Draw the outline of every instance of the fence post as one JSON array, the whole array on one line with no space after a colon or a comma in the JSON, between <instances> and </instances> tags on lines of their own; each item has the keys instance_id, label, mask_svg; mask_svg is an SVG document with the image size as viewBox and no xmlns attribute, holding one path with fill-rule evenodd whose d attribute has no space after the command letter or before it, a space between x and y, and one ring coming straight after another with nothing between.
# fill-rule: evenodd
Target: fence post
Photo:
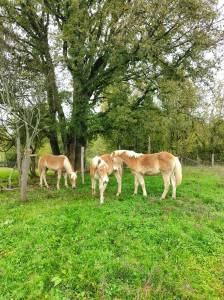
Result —
<instances>
[{"instance_id":1,"label":"fence post","mask_svg":"<svg viewBox=\"0 0 224 300\"><path fill-rule=\"evenodd\" d=\"M84 147L81 147L81 172L82 184L84 184Z\"/></svg>"},{"instance_id":2,"label":"fence post","mask_svg":"<svg viewBox=\"0 0 224 300\"><path fill-rule=\"evenodd\" d=\"M212 159L211 164L213 168L214 166L214 153L212 153Z\"/></svg>"},{"instance_id":3,"label":"fence post","mask_svg":"<svg viewBox=\"0 0 224 300\"><path fill-rule=\"evenodd\" d=\"M148 153L151 153L151 139L149 135L148 138Z\"/></svg>"}]
</instances>

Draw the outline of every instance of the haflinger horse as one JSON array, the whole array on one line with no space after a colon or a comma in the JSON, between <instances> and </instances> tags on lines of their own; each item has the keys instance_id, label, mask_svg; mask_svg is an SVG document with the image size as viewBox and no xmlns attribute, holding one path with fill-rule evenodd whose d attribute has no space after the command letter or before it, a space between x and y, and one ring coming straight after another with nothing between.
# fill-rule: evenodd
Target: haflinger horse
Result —
<instances>
[{"instance_id":1,"label":"haflinger horse","mask_svg":"<svg viewBox=\"0 0 224 300\"><path fill-rule=\"evenodd\" d=\"M111 157L114 158L118 157L122 159L125 164L130 168L135 177L135 182L134 195L136 195L138 190L138 185L141 185L144 197L148 195L145 188L144 175L155 175L161 173L163 178L164 184L164 190L162 194L161 199L165 199L168 192L171 180L172 188L172 198L176 199L176 187L181 184L182 178L182 169L181 164L178 158L168 152L162 152L151 154L145 154L137 153L133 151L125 150L117 150L111 153Z\"/></svg>"},{"instance_id":2,"label":"haflinger horse","mask_svg":"<svg viewBox=\"0 0 224 300\"><path fill-rule=\"evenodd\" d=\"M40 158L38 163L38 167L40 176L40 184L41 188L42 186L43 179L46 187L49 188L49 187L46 180L46 169L49 169L57 172L57 189L60 189L59 183L61 178L62 173L64 173L65 185L67 188L68 186L67 179L67 175L69 175L72 186L72 188L75 188L76 186L77 172L74 172L74 171L70 163L68 158L64 155L54 155L48 154L41 157Z\"/></svg>"},{"instance_id":3,"label":"haflinger horse","mask_svg":"<svg viewBox=\"0 0 224 300\"><path fill-rule=\"evenodd\" d=\"M100 156L96 156L92 159L90 167L90 172L92 188L92 194L95 195L96 189L96 180L99 179L100 201L101 205L104 201L104 192L109 181L109 175L113 173L113 171L117 180L118 186L117 196L119 196L121 192L122 170L123 161L119 158L112 158L110 154L105 154Z\"/></svg>"}]
</instances>

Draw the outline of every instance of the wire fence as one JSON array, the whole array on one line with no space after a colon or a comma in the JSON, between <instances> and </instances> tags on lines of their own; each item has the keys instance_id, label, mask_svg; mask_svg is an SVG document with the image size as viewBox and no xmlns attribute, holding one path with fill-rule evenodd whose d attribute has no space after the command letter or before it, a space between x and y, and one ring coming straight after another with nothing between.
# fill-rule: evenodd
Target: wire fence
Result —
<instances>
[{"instance_id":1,"label":"wire fence","mask_svg":"<svg viewBox=\"0 0 224 300\"><path fill-rule=\"evenodd\" d=\"M212 156L211 154L210 160L208 159L203 159L203 160L199 158L199 157L195 159L188 157L181 157L180 160L182 165L189 166L211 166L211 167L219 165L220 166L224 166L224 159L220 159L218 156L216 160L216 156L213 154Z\"/></svg>"},{"instance_id":2,"label":"wire fence","mask_svg":"<svg viewBox=\"0 0 224 300\"><path fill-rule=\"evenodd\" d=\"M209 154L207 152L205 156L203 153L202 157L204 158L202 158L198 156L195 158L185 156L181 157L181 155L179 158L181 162L182 165L187 166L213 166L217 165L224 166L224 153L219 154L221 153L215 154L217 153ZM15 161L0 161L0 167L4 167L13 168L15 167L16 163Z\"/></svg>"}]
</instances>

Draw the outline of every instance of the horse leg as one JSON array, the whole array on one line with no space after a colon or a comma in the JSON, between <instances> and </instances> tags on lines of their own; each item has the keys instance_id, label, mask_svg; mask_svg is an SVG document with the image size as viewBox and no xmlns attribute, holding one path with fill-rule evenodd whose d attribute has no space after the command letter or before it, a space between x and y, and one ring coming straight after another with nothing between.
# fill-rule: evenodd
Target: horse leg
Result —
<instances>
[{"instance_id":1,"label":"horse leg","mask_svg":"<svg viewBox=\"0 0 224 300\"><path fill-rule=\"evenodd\" d=\"M46 187L49 188L49 186L46 180L46 173L45 168L42 172L43 179Z\"/></svg>"},{"instance_id":2,"label":"horse leg","mask_svg":"<svg viewBox=\"0 0 224 300\"><path fill-rule=\"evenodd\" d=\"M91 181L92 193L93 197L96 193L96 181L94 177L95 176L91 176Z\"/></svg>"},{"instance_id":3,"label":"horse leg","mask_svg":"<svg viewBox=\"0 0 224 300\"><path fill-rule=\"evenodd\" d=\"M170 184L170 174L168 173L164 173L162 174L164 183L164 189L163 193L161 197L161 201L163 198L164 200L168 192Z\"/></svg>"},{"instance_id":4,"label":"horse leg","mask_svg":"<svg viewBox=\"0 0 224 300\"><path fill-rule=\"evenodd\" d=\"M135 183L134 191L133 195L137 195L138 190L139 182L137 178L137 176L138 175L134 174L134 178L135 180L134 185Z\"/></svg>"},{"instance_id":5,"label":"horse leg","mask_svg":"<svg viewBox=\"0 0 224 300\"><path fill-rule=\"evenodd\" d=\"M106 184L103 184L103 180L101 178L99 181L100 198L100 204L103 204L104 202L104 192L106 188Z\"/></svg>"},{"instance_id":6,"label":"horse leg","mask_svg":"<svg viewBox=\"0 0 224 300\"><path fill-rule=\"evenodd\" d=\"M40 184L39 182L41 189L43 185L43 170L41 170L40 175Z\"/></svg>"},{"instance_id":7,"label":"horse leg","mask_svg":"<svg viewBox=\"0 0 224 300\"><path fill-rule=\"evenodd\" d=\"M174 174L174 172L171 176L172 191L172 198L175 199L176 199L176 179Z\"/></svg>"},{"instance_id":8,"label":"horse leg","mask_svg":"<svg viewBox=\"0 0 224 300\"><path fill-rule=\"evenodd\" d=\"M121 178L121 173L118 169L116 172L115 170L115 175L117 182L118 186L118 190L116 196L119 196L121 193L121 184L122 178L121 180L122 176Z\"/></svg>"},{"instance_id":9,"label":"horse leg","mask_svg":"<svg viewBox=\"0 0 224 300\"><path fill-rule=\"evenodd\" d=\"M60 189L60 185L59 185L61 177L61 170L58 170L57 173L58 177L57 175L57 189L59 190Z\"/></svg>"},{"instance_id":10,"label":"horse leg","mask_svg":"<svg viewBox=\"0 0 224 300\"><path fill-rule=\"evenodd\" d=\"M136 174L137 179L140 184L142 188L143 194L143 196L147 197L147 191L146 193L145 183L143 175L139 174Z\"/></svg>"},{"instance_id":11,"label":"horse leg","mask_svg":"<svg viewBox=\"0 0 224 300\"><path fill-rule=\"evenodd\" d=\"M65 172L64 175L64 179L65 187L68 188L67 176L67 172Z\"/></svg>"}]
</instances>

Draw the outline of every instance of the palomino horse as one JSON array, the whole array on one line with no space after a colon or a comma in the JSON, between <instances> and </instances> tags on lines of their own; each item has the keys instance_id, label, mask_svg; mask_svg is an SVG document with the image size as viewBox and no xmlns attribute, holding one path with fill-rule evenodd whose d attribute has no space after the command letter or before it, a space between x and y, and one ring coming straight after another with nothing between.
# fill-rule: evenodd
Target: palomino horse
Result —
<instances>
[{"instance_id":1,"label":"palomino horse","mask_svg":"<svg viewBox=\"0 0 224 300\"><path fill-rule=\"evenodd\" d=\"M46 169L50 169L57 172L58 176L57 177L57 189L60 189L59 184L61 177L62 171L64 174L65 182L65 186L68 187L67 180L67 175L69 175L72 186L74 189L76 186L77 172L74 172L68 158L66 156L62 155L57 155L59 156L49 154L41 157L40 158L38 163L38 167L40 176L40 184L41 188L42 186L43 179L46 187L49 188L49 187L46 180Z\"/></svg>"},{"instance_id":2,"label":"palomino horse","mask_svg":"<svg viewBox=\"0 0 224 300\"><path fill-rule=\"evenodd\" d=\"M101 205L104 201L104 192L109 181L109 177L108 176L114 171L115 176L117 180L118 186L117 197L121 192L122 168L123 163L121 159L117 158L112 158L110 154L105 154L103 155L94 157L91 162L90 171L92 187L92 194L95 195L96 185L96 179L99 179L100 201Z\"/></svg>"},{"instance_id":3,"label":"palomino horse","mask_svg":"<svg viewBox=\"0 0 224 300\"><path fill-rule=\"evenodd\" d=\"M135 185L134 194L137 194L138 187L139 183L142 187L143 195L147 196L144 179L143 175L155 175L161 173L163 177L164 185L164 190L162 194L161 199L165 199L166 196L169 189L170 181L172 185L172 198L176 199L176 187L181 183L182 179L182 168L179 159L170 153L166 152L162 152L151 154L142 154L127 150L117 150L111 153L112 158L118 157L122 159L127 165L135 176Z\"/></svg>"}]
</instances>

